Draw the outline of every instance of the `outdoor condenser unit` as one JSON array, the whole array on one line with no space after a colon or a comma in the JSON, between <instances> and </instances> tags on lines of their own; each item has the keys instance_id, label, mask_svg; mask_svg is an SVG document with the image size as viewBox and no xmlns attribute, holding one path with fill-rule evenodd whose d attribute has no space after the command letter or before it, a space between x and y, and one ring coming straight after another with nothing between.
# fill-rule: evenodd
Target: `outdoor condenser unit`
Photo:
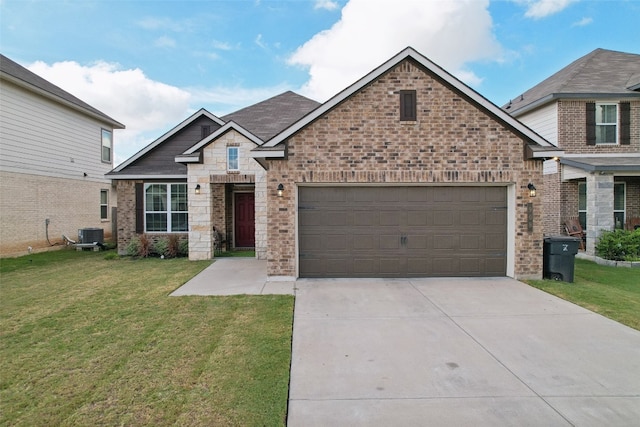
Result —
<instances>
[{"instance_id":1,"label":"outdoor condenser unit","mask_svg":"<svg viewBox=\"0 0 640 427\"><path fill-rule=\"evenodd\" d=\"M96 242L101 244L104 243L104 230L101 228L85 228L78 230L78 242L82 244L91 244Z\"/></svg>"}]
</instances>

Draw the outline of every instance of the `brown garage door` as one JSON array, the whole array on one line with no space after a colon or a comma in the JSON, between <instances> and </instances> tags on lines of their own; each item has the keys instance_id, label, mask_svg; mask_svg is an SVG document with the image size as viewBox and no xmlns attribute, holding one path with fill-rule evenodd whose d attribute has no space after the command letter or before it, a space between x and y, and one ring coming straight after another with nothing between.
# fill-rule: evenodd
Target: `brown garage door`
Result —
<instances>
[{"instance_id":1,"label":"brown garage door","mask_svg":"<svg viewBox=\"0 0 640 427\"><path fill-rule=\"evenodd\" d=\"M300 277L419 277L442 276L506 276L507 201L505 187L299 187L299 261Z\"/></svg>"}]
</instances>

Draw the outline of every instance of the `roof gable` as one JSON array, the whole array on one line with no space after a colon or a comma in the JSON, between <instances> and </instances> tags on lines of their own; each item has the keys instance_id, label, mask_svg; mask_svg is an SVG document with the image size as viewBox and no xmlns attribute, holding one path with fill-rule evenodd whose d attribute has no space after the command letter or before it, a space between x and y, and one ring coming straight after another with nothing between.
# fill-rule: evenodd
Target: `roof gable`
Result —
<instances>
[{"instance_id":1,"label":"roof gable","mask_svg":"<svg viewBox=\"0 0 640 427\"><path fill-rule=\"evenodd\" d=\"M412 60L443 83L459 93L470 102L481 108L489 114L504 124L523 138L535 144L546 147L552 147L549 142L491 102L433 62L409 46L359 80L336 95L310 113L275 136L260 147L255 148L253 158L277 157L284 157L284 146L277 156L274 152L274 148L305 127L328 112L402 62L408 59Z\"/></svg>"},{"instance_id":2,"label":"roof gable","mask_svg":"<svg viewBox=\"0 0 640 427\"><path fill-rule=\"evenodd\" d=\"M640 87L640 55L601 49L597 49L576 60L511 101L503 107L513 115L518 115L559 98L583 98L587 97L591 99L606 98L640 97L640 93L636 92Z\"/></svg>"},{"instance_id":3,"label":"roof gable","mask_svg":"<svg viewBox=\"0 0 640 427\"><path fill-rule=\"evenodd\" d=\"M216 127L211 130L215 133L224 123L221 119L206 110L202 108L157 139L145 147L121 164L108 174L111 176L122 174L140 173L145 171L149 172L160 173L172 171L176 173L186 174L186 167L179 165L175 165L174 158L196 143L201 139L200 125L212 125ZM146 167L141 164L151 156L158 157L155 168L159 170L151 171ZM197 127L198 129L193 130L194 135L177 139L176 138L188 130L191 127ZM166 164L162 168L162 158Z\"/></svg>"},{"instance_id":4,"label":"roof gable","mask_svg":"<svg viewBox=\"0 0 640 427\"><path fill-rule=\"evenodd\" d=\"M0 76L5 79L24 88L56 101L84 114L109 124L116 129L123 129L126 127L107 115L81 100L73 95L34 73L3 55L0 54Z\"/></svg>"}]
</instances>

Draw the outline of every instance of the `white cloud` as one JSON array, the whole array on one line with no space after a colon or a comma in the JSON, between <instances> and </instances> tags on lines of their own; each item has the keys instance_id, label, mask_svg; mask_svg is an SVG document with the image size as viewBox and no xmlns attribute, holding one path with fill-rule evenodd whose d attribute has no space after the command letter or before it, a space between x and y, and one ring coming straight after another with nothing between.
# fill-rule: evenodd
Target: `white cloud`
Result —
<instances>
[{"instance_id":1,"label":"white cloud","mask_svg":"<svg viewBox=\"0 0 640 427\"><path fill-rule=\"evenodd\" d=\"M580 20L572 24L572 27L581 27L586 26L592 23L593 21L593 19L589 17L585 17Z\"/></svg>"},{"instance_id":2,"label":"white cloud","mask_svg":"<svg viewBox=\"0 0 640 427\"><path fill-rule=\"evenodd\" d=\"M60 87L118 121L126 126L126 130L116 130L114 137L115 164L119 163L162 134L158 129L166 129L168 124L173 126L186 117L191 99L191 94L185 90L149 79L140 69L121 69L116 63L98 62L87 66L71 61L65 61L49 65L43 62L36 62L26 68Z\"/></svg>"},{"instance_id":3,"label":"white cloud","mask_svg":"<svg viewBox=\"0 0 640 427\"><path fill-rule=\"evenodd\" d=\"M578 0L517 0L517 2L527 6L527 10L524 15L529 18L538 19L552 15L561 11L568 7L569 5Z\"/></svg>"},{"instance_id":4,"label":"white cloud","mask_svg":"<svg viewBox=\"0 0 640 427\"><path fill-rule=\"evenodd\" d=\"M228 51L233 49L233 47L227 42L217 41L219 40L212 40L211 45L214 49Z\"/></svg>"},{"instance_id":5,"label":"white cloud","mask_svg":"<svg viewBox=\"0 0 640 427\"><path fill-rule=\"evenodd\" d=\"M477 83L481 79L463 67L466 63L486 59L498 60L502 49L492 33L492 20L488 10L489 0L425 1L350 0L342 10L341 19L330 29L317 34L297 50L289 59L290 64L308 67L310 78L302 90L305 95L322 102L346 87L407 46L411 46L450 72L463 77L467 83Z\"/></svg>"},{"instance_id":6,"label":"white cloud","mask_svg":"<svg viewBox=\"0 0 640 427\"><path fill-rule=\"evenodd\" d=\"M339 4L336 2L332 0L316 0L314 5L314 9L322 9L326 10L331 11L335 10L339 8Z\"/></svg>"}]
</instances>

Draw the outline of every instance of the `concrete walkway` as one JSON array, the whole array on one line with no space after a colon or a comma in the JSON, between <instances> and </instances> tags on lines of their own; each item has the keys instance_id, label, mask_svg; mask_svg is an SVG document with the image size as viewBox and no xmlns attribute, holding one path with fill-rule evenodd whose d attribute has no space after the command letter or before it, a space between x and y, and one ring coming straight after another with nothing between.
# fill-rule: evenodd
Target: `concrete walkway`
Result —
<instances>
[{"instance_id":1,"label":"concrete walkway","mask_svg":"<svg viewBox=\"0 0 640 427\"><path fill-rule=\"evenodd\" d=\"M181 287L169 295L172 296L197 295L232 295L247 294L251 295L274 294L293 294L295 281L283 282L268 281L266 271L266 261L240 257L229 257L227 258L218 258L208 267Z\"/></svg>"},{"instance_id":2,"label":"concrete walkway","mask_svg":"<svg viewBox=\"0 0 640 427\"><path fill-rule=\"evenodd\" d=\"M339 279L297 280L288 426L572 426L640 426L640 332L511 279L489 279L345 280Z\"/></svg>"}]
</instances>

